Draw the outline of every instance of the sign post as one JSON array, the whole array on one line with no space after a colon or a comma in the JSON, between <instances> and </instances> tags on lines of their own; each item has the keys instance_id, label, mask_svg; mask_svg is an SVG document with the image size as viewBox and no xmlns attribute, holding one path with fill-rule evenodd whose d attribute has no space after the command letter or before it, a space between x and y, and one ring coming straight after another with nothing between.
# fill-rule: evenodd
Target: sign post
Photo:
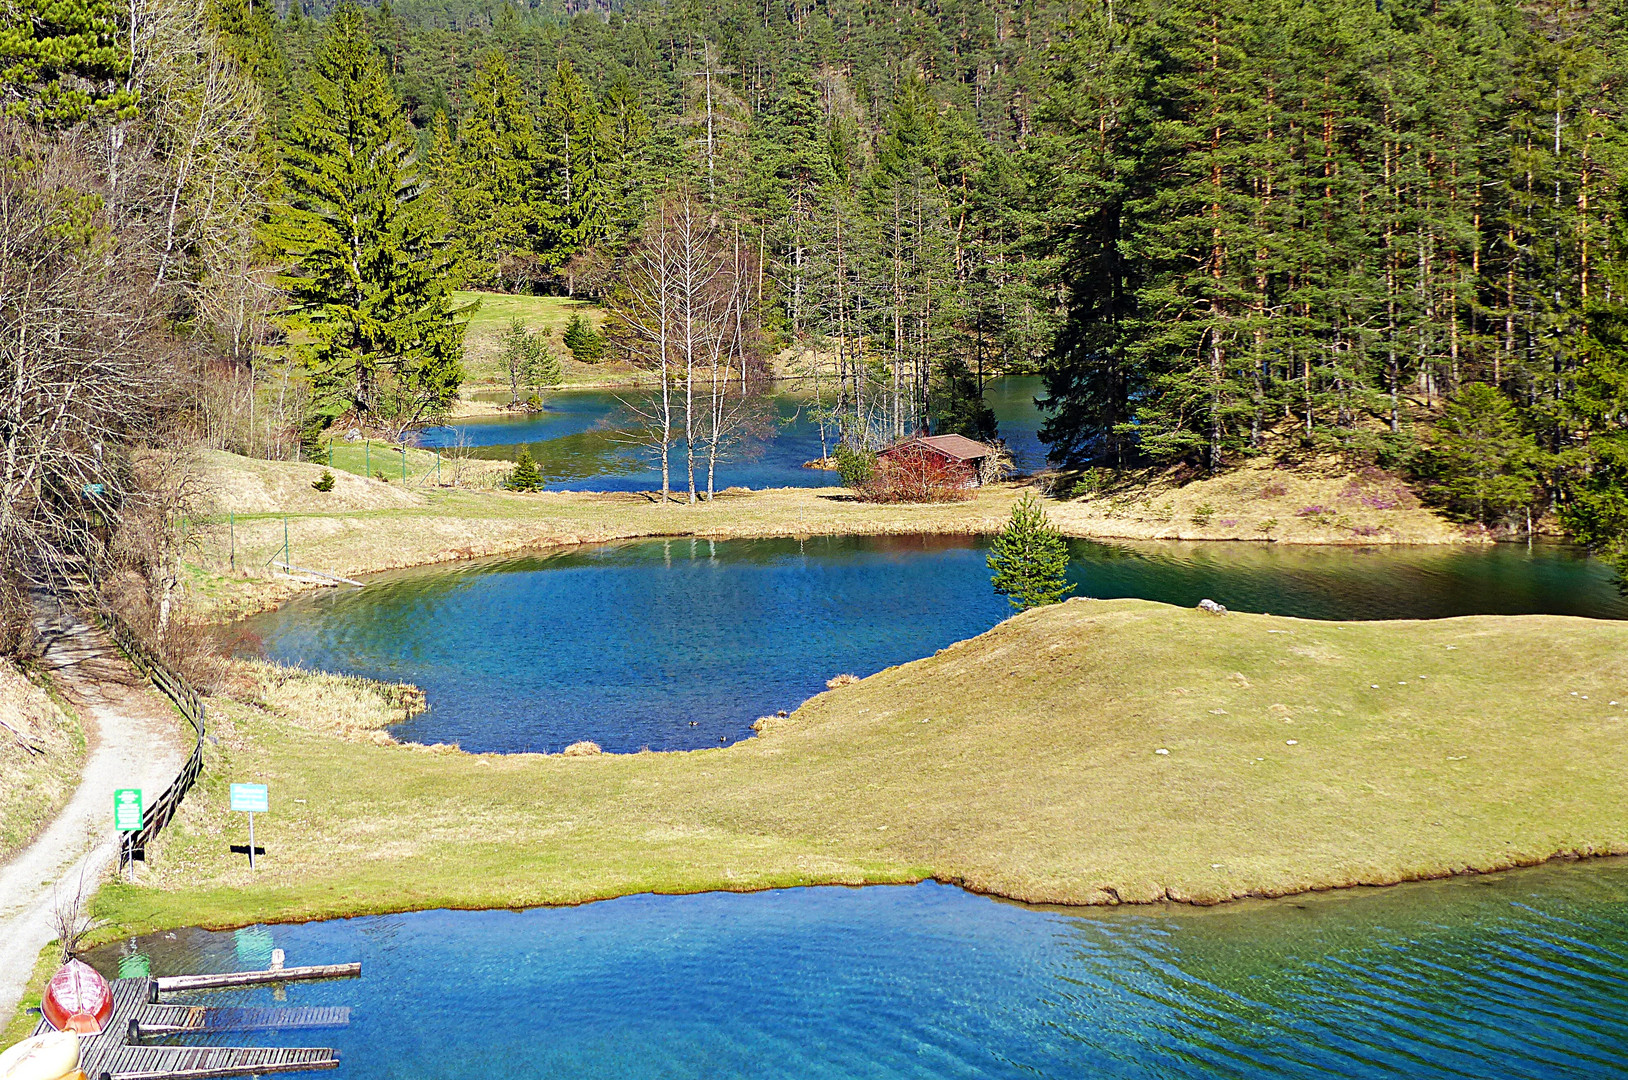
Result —
<instances>
[{"instance_id":1,"label":"sign post","mask_svg":"<svg viewBox=\"0 0 1628 1080\"><path fill-rule=\"evenodd\" d=\"M128 842L128 835L141 831L143 824L142 789L136 789L116 789L114 793L114 824L116 832L121 833L121 846ZM135 876L133 856L129 861L129 876L133 883Z\"/></svg>"},{"instance_id":2,"label":"sign post","mask_svg":"<svg viewBox=\"0 0 1628 1080\"><path fill-rule=\"evenodd\" d=\"M249 813L249 862L251 871L255 866L254 813L269 813L269 800L267 784L233 783L230 787L230 807L232 811Z\"/></svg>"}]
</instances>

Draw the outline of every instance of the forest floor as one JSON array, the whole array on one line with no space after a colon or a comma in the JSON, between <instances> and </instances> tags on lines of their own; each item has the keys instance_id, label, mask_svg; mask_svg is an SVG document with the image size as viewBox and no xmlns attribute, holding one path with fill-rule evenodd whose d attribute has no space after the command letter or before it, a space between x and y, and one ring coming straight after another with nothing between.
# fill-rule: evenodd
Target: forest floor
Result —
<instances>
[{"instance_id":1,"label":"forest floor","mask_svg":"<svg viewBox=\"0 0 1628 1080\"><path fill-rule=\"evenodd\" d=\"M1007 521L1013 501L1033 486L1026 480L985 486L966 502L926 505L881 505L858 502L841 488L727 489L711 504L660 503L654 493L518 493L490 488L510 466L505 462L471 462L466 480L485 488L455 488L433 484L433 454L408 450L408 484L360 476L363 447L336 446L334 490L322 493L312 488L325 466L261 461L213 451L202 456L202 481L214 494L210 522L191 533L190 584L194 613L217 621L268 607L321 581L278 574L269 566L273 560L350 577L393 569L556 546L658 536L696 536L715 539L845 535L994 533ZM1393 479L1259 467L1175 488L1156 483L1135 496L1122 492L1045 503L1053 523L1068 536L1106 539L1245 539L1314 544L1459 543L1485 540L1420 506ZM373 472L397 475L403 455L392 450ZM450 481L455 466L443 458L442 475ZM1198 507L1216 507L1200 525Z\"/></svg>"},{"instance_id":2,"label":"forest floor","mask_svg":"<svg viewBox=\"0 0 1628 1080\"><path fill-rule=\"evenodd\" d=\"M1336 623L1247 614L1210 615L1142 600L1078 600L1021 614L978 637L811 699L788 717L763 721L760 735L723 749L578 757L463 753L453 747L381 744L376 729L400 716L403 702L375 684L299 686L300 674L265 675L239 700L212 702L216 736L202 781L156 846L143 885L105 887L96 908L122 935L181 925L227 926L411 909L511 907L579 902L631 893L942 880L1015 900L1063 904L1218 901L1512 868L1553 858L1628 853L1620 796L1628 777L1628 624L1544 616ZM256 873L227 852L246 827L227 807L228 778L269 782L277 805L257 827L266 855ZM334 694L357 699L349 720L334 725Z\"/></svg>"}]
</instances>

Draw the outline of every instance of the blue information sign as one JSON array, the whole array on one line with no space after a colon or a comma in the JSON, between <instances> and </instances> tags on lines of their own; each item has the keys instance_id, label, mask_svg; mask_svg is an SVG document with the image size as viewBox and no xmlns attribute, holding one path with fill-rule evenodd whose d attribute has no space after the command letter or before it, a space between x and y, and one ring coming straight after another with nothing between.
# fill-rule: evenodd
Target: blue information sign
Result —
<instances>
[{"instance_id":1,"label":"blue information sign","mask_svg":"<svg viewBox=\"0 0 1628 1080\"><path fill-rule=\"evenodd\" d=\"M256 813L269 813L269 799L267 786L263 784L233 783L230 787L230 809L234 811Z\"/></svg>"}]
</instances>

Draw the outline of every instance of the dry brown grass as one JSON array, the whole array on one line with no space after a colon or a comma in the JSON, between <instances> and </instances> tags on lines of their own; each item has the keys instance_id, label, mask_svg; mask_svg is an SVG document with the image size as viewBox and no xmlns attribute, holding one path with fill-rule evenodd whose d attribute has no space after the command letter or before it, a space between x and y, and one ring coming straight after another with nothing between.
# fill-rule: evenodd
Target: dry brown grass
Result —
<instances>
[{"instance_id":1,"label":"dry brown grass","mask_svg":"<svg viewBox=\"0 0 1628 1080\"><path fill-rule=\"evenodd\" d=\"M1248 540L1330 545L1472 543L1486 538L1480 530L1467 530L1424 507L1403 482L1377 469L1353 469L1341 459L1328 458L1289 466L1261 458L1221 475L1180 484L1172 473L1142 474L1111 490L1052 503L1046 508L1055 526L1072 535L1122 539Z\"/></svg>"},{"instance_id":2,"label":"dry brown grass","mask_svg":"<svg viewBox=\"0 0 1628 1080\"><path fill-rule=\"evenodd\" d=\"M153 853L146 886L105 889L99 911L134 932L145 927L310 918L369 911L565 903L642 891L670 892L935 878L1018 899L1064 904L1184 899L1198 903L1519 866L1561 855L1628 853L1628 820L1620 811L1628 763L1628 624L1539 616L1339 624L1235 613L1219 618L1144 601L1076 601L1019 615L982 636L811 700L789 717L760 721L762 735L726 749L596 756L478 755L341 741L269 712L221 702L206 781ZM243 826L226 808L226 777L270 782L275 806L259 829L269 855L255 875L223 854Z\"/></svg>"},{"instance_id":3,"label":"dry brown grass","mask_svg":"<svg viewBox=\"0 0 1628 1080\"><path fill-rule=\"evenodd\" d=\"M861 681L858 677L850 673L844 673L833 677L827 681L826 685L828 689L836 689L845 686L856 684Z\"/></svg>"},{"instance_id":4,"label":"dry brown grass","mask_svg":"<svg viewBox=\"0 0 1628 1080\"><path fill-rule=\"evenodd\" d=\"M570 744L561 751L561 756L568 757L585 757L598 755L603 753L602 748L595 742L584 740Z\"/></svg>"},{"instance_id":5,"label":"dry brown grass","mask_svg":"<svg viewBox=\"0 0 1628 1080\"><path fill-rule=\"evenodd\" d=\"M238 701L269 712L304 729L351 741L385 745L394 741L386 729L426 710L424 691L408 684L382 682L364 678L301 670L258 660L232 660L232 696Z\"/></svg>"},{"instance_id":6,"label":"dry brown grass","mask_svg":"<svg viewBox=\"0 0 1628 1080\"><path fill-rule=\"evenodd\" d=\"M0 753L0 861L24 847L70 798L78 782L86 751L86 737L77 719L53 699L42 686L29 678L11 660L0 658Z\"/></svg>"},{"instance_id":7,"label":"dry brown grass","mask_svg":"<svg viewBox=\"0 0 1628 1080\"><path fill-rule=\"evenodd\" d=\"M267 461L216 451L201 452L200 460L216 512L240 514L297 513L422 508L427 504L424 495L398 484L394 485L318 464ZM330 492L319 492L311 486L326 472L332 472L336 484Z\"/></svg>"}]
</instances>

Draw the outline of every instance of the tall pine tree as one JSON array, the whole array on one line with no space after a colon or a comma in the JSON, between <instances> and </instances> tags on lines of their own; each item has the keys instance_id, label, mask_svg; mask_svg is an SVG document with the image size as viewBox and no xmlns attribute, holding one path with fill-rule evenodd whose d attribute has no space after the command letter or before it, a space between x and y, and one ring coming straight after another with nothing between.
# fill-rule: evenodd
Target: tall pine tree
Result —
<instances>
[{"instance_id":1,"label":"tall pine tree","mask_svg":"<svg viewBox=\"0 0 1628 1080\"><path fill-rule=\"evenodd\" d=\"M311 67L307 94L286 135L283 167L286 201L276 207L268 235L290 264L281 281L292 299L288 320L308 338L299 348L312 371L315 397L310 427L317 430L336 417L353 411L361 421L399 431L446 407L456 396L461 377L465 320L449 299L446 224L425 192L413 154L413 141L361 12L347 5L336 11Z\"/></svg>"}]
</instances>

